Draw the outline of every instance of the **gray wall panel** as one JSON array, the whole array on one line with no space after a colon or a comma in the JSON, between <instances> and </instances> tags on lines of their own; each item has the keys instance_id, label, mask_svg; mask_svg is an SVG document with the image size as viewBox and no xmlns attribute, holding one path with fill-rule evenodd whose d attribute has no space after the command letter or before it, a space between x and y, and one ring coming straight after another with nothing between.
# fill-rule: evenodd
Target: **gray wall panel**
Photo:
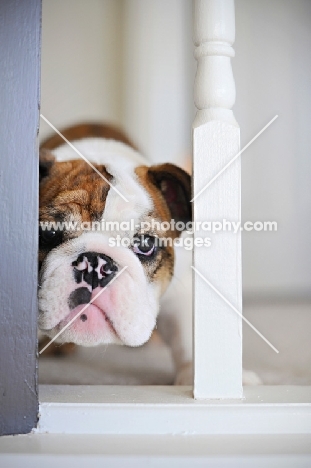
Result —
<instances>
[{"instance_id":1,"label":"gray wall panel","mask_svg":"<svg viewBox=\"0 0 311 468\"><path fill-rule=\"evenodd\" d=\"M39 121L41 6L41 0L0 0L0 114L1 118L0 133L0 243L1 247L0 262L0 434L27 433L36 425L38 409L37 380L37 340L36 333L37 311L37 244L38 230L37 225L38 213L38 149L37 136Z\"/></svg>"}]
</instances>

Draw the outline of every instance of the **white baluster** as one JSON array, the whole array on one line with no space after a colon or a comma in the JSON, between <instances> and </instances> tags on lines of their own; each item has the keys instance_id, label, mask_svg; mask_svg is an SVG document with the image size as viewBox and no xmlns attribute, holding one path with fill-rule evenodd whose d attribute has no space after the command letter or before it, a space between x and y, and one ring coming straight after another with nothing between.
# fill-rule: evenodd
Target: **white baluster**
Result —
<instances>
[{"instance_id":1,"label":"white baluster","mask_svg":"<svg viewBox=\"0 0 311 468\"><path fill-rule=\"evenodd\" d=\"M194 29L195 55L198 62L194 93L197 112L193 127L194 187L194 197L239 151L239 129L231 109L235 101L235 88L230 59L235 55L232 46L235 36L234 0L194 0ZM242 394L242 321L238 314L196 273L194 275L194 398L240 398ZM232 305L242 312L241 257L241 244L240 233L224 232L212 233L201 231L196 233L196 237L211 237L212 246L208 247L196 247L194 254L194 266ZM240 221L240 160L238 159L227 169L200 195L194 201L194 221L221 221L225 219L233 221Z\"/></svg>"}]
</instances>

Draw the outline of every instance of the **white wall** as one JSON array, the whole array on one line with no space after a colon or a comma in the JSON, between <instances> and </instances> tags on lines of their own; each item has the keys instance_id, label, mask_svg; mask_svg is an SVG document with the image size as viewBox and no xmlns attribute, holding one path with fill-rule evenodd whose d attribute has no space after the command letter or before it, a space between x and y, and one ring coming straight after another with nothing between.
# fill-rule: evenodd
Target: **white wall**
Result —
<instances>
[{"instance_id":1,"label":"white wall","mask_svg":"<svg viewBox=\"0 0 311 468\"><path fill-rule=\"evenodd\" d=\"M147 155L155 161L183 162L191 150L190 125L193 118L192 87L194 68L191 32L191 0L43 0L42 103L42 113L59 127L78 121L96 119L119 123L124 127ZM280 117L242 156L242 207L244 220L275 220L279 222L278 233L243 233L243 272L244 290L247 295L284 296L297 295L306 296L311 294L311 250L309 244L311 221L311 161L309 156L311 143L311 94L310 90L311 76L311 2L307 0L236 0L236 57L232 60L237 90L237 99L234 111L241 128L242 148L276 113ZM42 124L41 135L50 131Z\"/></svg>"},{"instance_id":2,"label":"white wall","mask_svg":"<svg viewBox=\"0 0 311 468\"><path fill-rule=\"evenodd\" d=\"M237 88L237 97L234 111L241 128L242 148L275 114L280 116L272 125L242 156L242 211L244 220L278 220L278 233L248 233L243 235L243 280L245 291L249 293L276 295L311 295L311 250L310 246L311 216L311 58L310 50L311 38L311 2L307 0L236 0L236 57L232 60Z\"/></svg>"},{"instance_id":3,"label":"white wall","mask_svg":"<svg viewBox=\"0 0 311 468\"><path fill-rule=\"evenodd\" d=\"M192 92L194 65L192 39L192 3L188 0L125 0L123 16L124 33L123 52L123 70L124 110L122 122L124 127L137 143L143 152L156 162L168 162L183 163L191 155L191 129L194 113Z\"/></svg>"},{"instance_id":4,"label":"white wall","mask_svg":"<svg viewBox=\"0 0 311 468\"><path fill-rule=\"evenodd\" d=\"M120 91L122 79L120 70L121 62L120 54L114 52L120 50L121 38L120 20L122 3L118 0L43 0L42 25L42 60L41 93L41 111L58 129L75 122L95 120L105 120L118 123L121 119L121 96ZM42 139L52 131L42 120L40 134Z\"/></svg>"},{"instance_id":5,"label":"white wall","mask_svg":"<svg viewBox=\"0 0 311 468\"><path fill-rule=\"evenodd\" d=\"M148 157L156 162L189 160L191 152L191 127L194 111L192 101L192 77L194 70L192 47L191 0L43 0L42 57L42 113L59 128L78 121L105 120L121 126ZM43 123L40 132L41 139L51 132L47 124ZM189 61L192 68L189 74Z\"/></svg>"}]
</instances>

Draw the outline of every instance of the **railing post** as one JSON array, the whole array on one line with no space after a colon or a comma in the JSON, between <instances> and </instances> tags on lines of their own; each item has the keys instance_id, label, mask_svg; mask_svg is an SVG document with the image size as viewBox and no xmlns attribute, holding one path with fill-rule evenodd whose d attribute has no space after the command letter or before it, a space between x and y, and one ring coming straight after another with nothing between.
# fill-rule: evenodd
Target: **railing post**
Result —
<instances>
[{"instance_id":1,"label":"railing post","mask_svg":"<svg viewBox=\"0 0 311 468\"><path fill-rule=\"evenodd\" d=\"M239 151L240 132L231 109L235 101L235 88L230 59L235 55L232 46L235 36L234 0L194 0L194 38L197 67L194 93L197 112L193 127L193 139L194 221L240 221L240 160L238 159L195 199L196 196ZM241 256L241 234L225 231L220 231L214 234L202 230L196 232L196 237L211 237L211 247L196 247L194 253L194 301L194 397L198 399L203 398L241 398L242 392L242 320L216 292L211 285L242 313ZM206 283L198 272L210 283Z\"/></svg>"},{"instance_id":2,"label":"railing post","mask_svg":"<svg viewBox=\"0 0 311 468\"><path fill-rule=\"evenodd\" d=\"M1 27L0 32L0 63L0 95L2 119L0 129L1 179L0 183L1 243L0 294L0 435L28 433L36 426L38 414L37 369L37 277L38 265L37 261L38 245L38 171L39 167L37 134L39 126L41 19L41 0L5 0L0 2Z\"/></svg>"}]
</instances>

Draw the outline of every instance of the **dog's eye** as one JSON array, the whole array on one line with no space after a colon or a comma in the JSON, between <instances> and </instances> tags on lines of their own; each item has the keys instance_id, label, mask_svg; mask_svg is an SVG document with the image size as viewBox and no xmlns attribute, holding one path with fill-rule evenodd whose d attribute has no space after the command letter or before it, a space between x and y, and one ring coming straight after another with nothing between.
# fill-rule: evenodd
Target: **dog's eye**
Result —
<instances>
[{"instance_id":1,"label":"dog's eye","mask_svg":"<svg viewBox=\"0 0 311 468\"><path fill-rule=\"evenodd\" d=\"M58 230L56 230L52 228L48 230L43 230L42 227L39 227L39 243L41 247L48 247L52 248L55 247L61 243L63 235L62 231Z\"/></svg>"},{"instance_id":2,"label":"dog's eye","mask_svg":"<svg viewBox=\"0 0 311 468\"><path fill-rule=\"evenodd\" d=\"M152 236L146 235L140 235L142 236L137 236L134 241L134 247L133 249L134 253L139 254L137 255L151 256L155 253L156 249L156 238Z\"/></svg>"}]
</instances>

